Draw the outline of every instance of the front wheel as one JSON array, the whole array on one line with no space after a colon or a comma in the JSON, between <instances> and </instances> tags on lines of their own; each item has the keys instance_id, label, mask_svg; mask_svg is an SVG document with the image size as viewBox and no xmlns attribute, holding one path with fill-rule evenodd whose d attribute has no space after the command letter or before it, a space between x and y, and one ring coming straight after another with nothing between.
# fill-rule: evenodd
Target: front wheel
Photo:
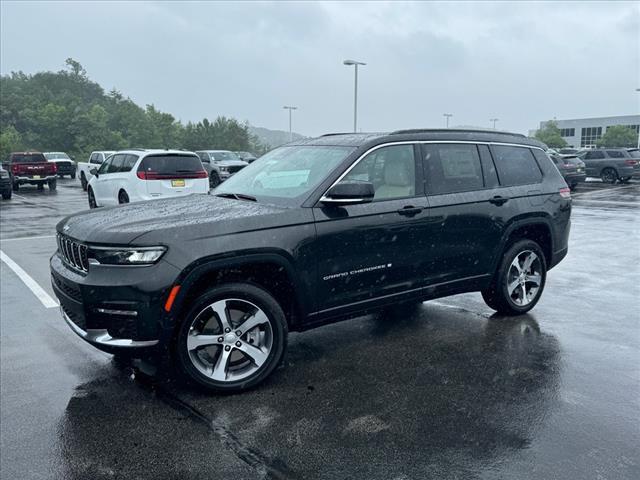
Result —
<instances>
[{"instance_id":1,"label":"front wheel","mask_svg":"<svg viewBox=\"0 0 640 480\"><path fill-rule=\"evenodd\" d=\"M97 205L94 193L92 189L92 188L89 187L88 190L88 201L90 209L94 209L97 208Z\"/></svg>"},{"instance_id":2,"label":"front wheel","mask_svg":"<svg viewBox=\"0 0 640 480\"><path fill-rule=\"evenodd\" d=\"M211 171L209 179L209 184L211 189L216 188L221 182L221 181L217 173Z\"/></svg>"},{"instance_id":3,"label":"front wheel","mask_svg":"<svg viewBox=\"0 0 640 480\"><path fill-rule=\"evenodd\" d=\"M616 170L613 168L608 167L608 168L603 169L601 173L601 178L604 184L605 183L614 184L618 179L618 175Z\"/></svg>"},{"instance_id":4,"label":"front wheel","mask_svg":"<svg viewBox=\"0 0 640 480\"><path fill-rule=\"evenodd\" d=\"M489 288L482 291L483 298L488 306L502 314L511 315L518 315L526 313L534 307L540 298L546 281L546 263L543 252L537 243L530 240L520 240L511 246L506 252L495 275Z\"/></svg>"},{"instance_id":5,"label":"front wheel","mask_svg":"<svg viewBox=\"0 0 640 480\"><path fill-rule=\"evenodd\" d=\"M272 295L260 287L242 283L235 283L215 287L203 293L181 323L174 348L181 368L191 380L211 391L218 392L237 392L256 386L267 378L282 360L286 347L288 329L284 312Z\"/></svg>"},{"instance_id":6,"label":"front wheel","mask_svg":"<svg viewBox=\"0 0 640 480\"><path fill-rule=\"evenodd\" d=\"M57 186L57 179L53 179L48 181L48 186L50 190L56 190Z\"/></svg>"},{"instance_id":7,"label":"front wheel","mask_svg":"<svg viewBox=\"0 0 640 480\"><path fill-rule=\"evenodd\" d=\"M10 189L7 190L2 192L2 197L4 200L8 200L12 198L12 190Z\"/></svg>"}]
</instances>

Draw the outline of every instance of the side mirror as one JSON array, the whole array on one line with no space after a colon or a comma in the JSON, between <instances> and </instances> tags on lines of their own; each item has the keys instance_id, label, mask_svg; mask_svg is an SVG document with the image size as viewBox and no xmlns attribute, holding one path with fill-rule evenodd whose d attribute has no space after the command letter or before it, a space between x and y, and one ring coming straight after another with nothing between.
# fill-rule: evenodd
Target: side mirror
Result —
<instances>
[{"instance_id":1,"label":"side mirror","mask_svg":"<svg viewBox=\"0 0 640 480\"><path fill-rule=\"evenodd\" d=\"M335 185L321 198L320 202L326 205L338 205L336 206L355 204L368 203L373 200L375 192L373 184L369 182L359 181L344 181Z\"/></svg>"},{"instance_id":2,"label":"side mirror","mask_svg":"<svg viewBox=\"0 0 640 480\"><path fill-rule=\"evenodd\" d=\"M98 170L95 168L93 168L89 170L89 173L94 176L97 177L98 177Z\"/></svg>"}]
</instances>

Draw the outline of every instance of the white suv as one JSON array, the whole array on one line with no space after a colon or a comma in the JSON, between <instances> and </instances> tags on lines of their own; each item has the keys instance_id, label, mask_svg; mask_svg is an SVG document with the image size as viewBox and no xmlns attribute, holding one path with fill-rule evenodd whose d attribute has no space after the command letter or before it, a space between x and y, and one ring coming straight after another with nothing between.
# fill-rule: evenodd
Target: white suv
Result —
<instances>
[{"instance_id":1,"label":"white suv","mask_svg":"<svg viewBox=\"0 0 640 480\"><path fill-rule=\"evenodd\" d=\"M169 197L185 196L194 193L207 194L209 190L208 175L199 158L195 153L178 150L127 150L117 152L102 163L99 168L91 170L92 177L88 185L87 193L90 208Z\"/></svg>"}]
</instances>

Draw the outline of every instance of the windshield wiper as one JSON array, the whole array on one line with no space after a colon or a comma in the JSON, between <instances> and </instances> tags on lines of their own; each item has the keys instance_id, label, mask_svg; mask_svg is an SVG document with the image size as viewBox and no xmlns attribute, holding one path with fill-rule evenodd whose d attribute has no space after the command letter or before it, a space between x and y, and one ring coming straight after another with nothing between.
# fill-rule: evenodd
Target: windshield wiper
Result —
<instances>
[{"instance_id":1,"label":"windshield wiper","mask_svg":"<svg viewBox=\"0 0 640 480\"><path fill-rule=\"evenodd\" d=\"M226 198L231 198L239 200L247 200L255 202L257 202L257 198L249 195L238 193L218 193L214 195L219 197Z\"/></svg>"}]
</instances>

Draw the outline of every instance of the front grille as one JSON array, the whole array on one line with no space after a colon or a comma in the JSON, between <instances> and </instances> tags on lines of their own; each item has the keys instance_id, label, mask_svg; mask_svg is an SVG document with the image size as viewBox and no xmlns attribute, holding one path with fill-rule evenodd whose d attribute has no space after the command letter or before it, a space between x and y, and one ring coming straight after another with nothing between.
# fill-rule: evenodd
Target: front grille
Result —
<instances>
[{"instance_id":1,"label":"front grille","mask_svg":"<svg viewBox=\"0 0 640 480\"><path fill-rule=\"evenodd\" d=\"M236 173L245 167L243 166L231 166L227 167L227 169L230 174L232 174Z\"/></svg>"},{"instance_id":2,"label":"front grille","mask_svg":"<svg viewBox=\"0 0 640 480\"><path fill-rule=\"evenodd\" d=\"M74 241L63 235L59 234L57 236L58 249L65 263L77 270L84 272L88 272L88 250L87 246Z\"/></svg>"}]
</instances>

